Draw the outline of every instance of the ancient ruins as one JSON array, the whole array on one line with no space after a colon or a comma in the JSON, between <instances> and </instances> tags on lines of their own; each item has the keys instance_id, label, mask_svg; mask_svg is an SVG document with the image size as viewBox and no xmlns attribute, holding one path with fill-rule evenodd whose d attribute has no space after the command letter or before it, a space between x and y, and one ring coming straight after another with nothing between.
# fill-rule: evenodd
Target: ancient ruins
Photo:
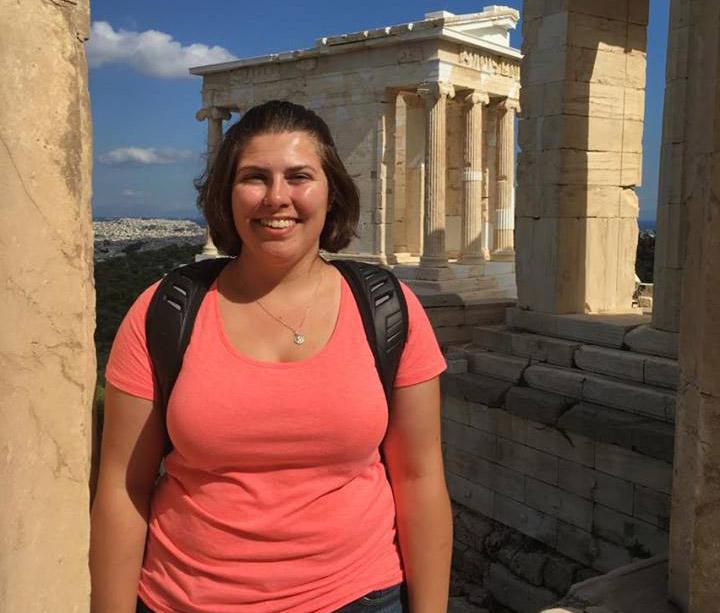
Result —
<instances>
[{"instance_id":1,"label":"ancient ruins","mask_svg":"<svg viewBox=\"0 0 720 613\"><path fill-rule=\"evenodd\" d=\"M451 289L478 296L480 290L506 289L482 295L514 295L513 261L515 116L519 106L520 51L509 46L509 30L515 27L520 15L513 9L494 5L474 14L457 15L444 11L429 13L422 20L378 29L322 38L312 48L190 69L192 73L203 77L203 106L196 118L208 122L208 161L222 133L222 122L252 106L271 99L287 99L314 108L328 123L337 141L338 149L358 185L362 197L359 236L344 255L387 264L411 264L395 268L404 277L415 280L415 290L433 292Z\"/></svg>"},{"instance_id":2,"label":"ancient ruins","mask_svg":"<svg viewBox=\"0 0 720 613\"><path fill-rule=\"evenodd\" d=\"M443 432L448 485L455 504L455 577L463 610L481 610L488 598L515 612L715 613L720 595L720 378L720 217L717 204L720 181L720 4L713 0L671 0L652 316L644 315L632 305L643 118L648 0L525 0L520 20L523 31L522 57L507 45L507 32L519 19L514 10L493 6L467 16L433 12L411 24L323 39L312 49L201 69L204 106L198 117L208 121L209 160L230 114L269 97L286 97L311 105L329 120L364 196L362 236L349 251L396 267L414 280L448 358L449 372L443 376ZM0 472L2 479L0 602L7 611L90 611L87 562L94 383L92 249L89 194L91 162L86 67L82 46L87 30L88 4L77 3L3 4L0 47L5 86L0 91L0 174L4 191L1 276L6 290L0 358L3 367ZM512 120L519 110L516 193L513 197ZM517 302L512 297L512 273L517 272Z\"/></svg>"}]
</instances>

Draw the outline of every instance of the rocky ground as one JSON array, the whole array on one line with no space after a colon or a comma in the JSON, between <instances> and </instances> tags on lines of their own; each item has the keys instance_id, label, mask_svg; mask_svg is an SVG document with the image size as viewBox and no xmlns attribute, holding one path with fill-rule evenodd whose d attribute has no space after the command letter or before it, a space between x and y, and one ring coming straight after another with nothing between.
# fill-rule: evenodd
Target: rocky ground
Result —
<instances>
[{"instance_id":1,"label":"rocky ground","mask_svg":"<svg viewBox=\"0 0 720 613\"><path fill-rule=\"evenodd\" d=\"M165 219L118 218L111 220L93 221L94 237L94 252L96 261L101 261L112 257L124 255L131 251L146 251L158 249L169 245L181 243L202 245L204 238L204 227L191 220Z\"/></svg>"}]
</instances>

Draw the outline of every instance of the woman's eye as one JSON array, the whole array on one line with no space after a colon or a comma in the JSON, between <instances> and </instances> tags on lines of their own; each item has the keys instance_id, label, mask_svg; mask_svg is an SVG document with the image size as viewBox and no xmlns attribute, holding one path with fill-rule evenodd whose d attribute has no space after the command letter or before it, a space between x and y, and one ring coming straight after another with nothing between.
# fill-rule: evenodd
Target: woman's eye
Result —
<instances>
[{"instance_id":1,"label":"woman's eye","mask_svg":"<svg viewBox=\"0 0 720 613\"><path fill-rule=\"evenodd\" d=\"M264 177L260 175L247 175L241 178L242 183L243 182L259 182L264 181Z\"/></svg>"},{"instance_id":2,"label":"woman's eye","mask_svg":"<svg viewBox=\"0 0 720 613\"><path fill-rule=\"evenodd\" d=\"M310 179L309 175L305 174L295 174L297 175L292 175L290 178L291 181L302 181Z\"/></svg>"}]
</instances>

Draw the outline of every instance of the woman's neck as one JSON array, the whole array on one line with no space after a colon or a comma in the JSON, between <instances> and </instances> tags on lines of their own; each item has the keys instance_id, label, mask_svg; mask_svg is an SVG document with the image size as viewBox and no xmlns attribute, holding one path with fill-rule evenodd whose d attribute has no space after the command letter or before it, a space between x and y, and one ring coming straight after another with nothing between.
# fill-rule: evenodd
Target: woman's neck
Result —
<instances>
[{"instance_id":1,"label":"woman's neck","mask_svg":"<svg viewBox=\"0 0 720 613\"><path fill-rule=\"evenodd\" d=\"M234 296L240 296L252 300L271 294L291 294L297 292L305 293L314 286L318 276L322 274L324 263L317 252L310 253L294 263L274 263L270 261L261 261L250 254L241 253L229 268L227 282Z\"/></svg>"}]
</instances>

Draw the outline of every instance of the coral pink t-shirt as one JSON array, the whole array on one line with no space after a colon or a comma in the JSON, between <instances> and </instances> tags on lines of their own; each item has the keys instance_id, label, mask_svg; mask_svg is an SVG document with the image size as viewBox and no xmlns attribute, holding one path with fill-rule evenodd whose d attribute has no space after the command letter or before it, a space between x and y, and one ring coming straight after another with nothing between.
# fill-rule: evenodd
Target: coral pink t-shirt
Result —
<instances>
[{"instance_id":1,"label":"coral pink t-shirt","mask_svg":"<svg viewBox=\"0 0 720 613\"><path fill-rule=\"evenodd\" d=\"M168 404L167 425L174 447L165 460L166 471L153 496L139 595L157 613L195 612L218 613L329 613L373 590L394 585L404 579L397 541L393 495L378 450L387 428L388 408L352 292L343 278L338 319L329 341L317 354L298 362L261 362L240 353L229 342L220 319L216 284L211 287L200 308L182 369ZM120 390L145 399L154 399L153 378L145 341L145 314L156 284L147 289L132 306L117 332L106 370L106 379ZM445 363L424 310L412 292L403 286L409 309L409 334L394 386L412 385L432 378L444 371Z\"/></svg>"}]
</instances>

